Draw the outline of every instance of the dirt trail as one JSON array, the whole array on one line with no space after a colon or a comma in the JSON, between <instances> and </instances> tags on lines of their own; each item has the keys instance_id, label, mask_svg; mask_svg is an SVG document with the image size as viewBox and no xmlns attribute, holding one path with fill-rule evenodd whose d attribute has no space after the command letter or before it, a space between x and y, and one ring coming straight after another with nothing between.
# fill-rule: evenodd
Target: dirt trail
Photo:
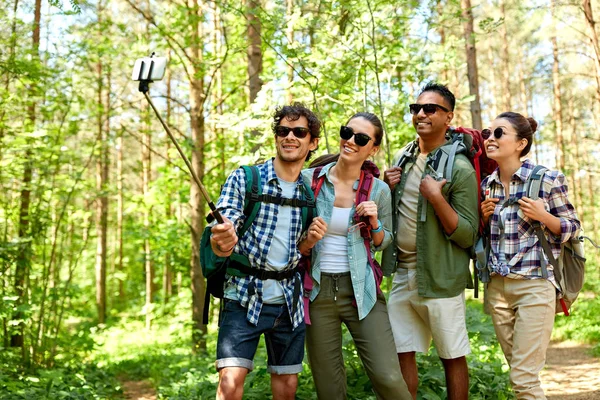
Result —
<instances>
[{"instance_id":1,"label":"dirt trail","mask_svg":"<svg viewBox=\"0 0 600 400\"><path fill-rule=\"evenodd\" d=\"M600 399L600 359L593 357L590 353L591 346L567 341L565 342L552 342L547 352L546 368L541 373L542 386L548 399L553 400L595 400Z\"/></svg>"},{"instance_id":2,"label":"dirt trail","mask_svg":"<svg viewBox=\"0 0 600 400\"><path fill-rule=\"evenodd\" d=\"M152 385L147 381L134 381L122 380L122 386L123 390L125 399L132 400L155 400L157 399L155 391Z\"/></svg>"}]
</instances>

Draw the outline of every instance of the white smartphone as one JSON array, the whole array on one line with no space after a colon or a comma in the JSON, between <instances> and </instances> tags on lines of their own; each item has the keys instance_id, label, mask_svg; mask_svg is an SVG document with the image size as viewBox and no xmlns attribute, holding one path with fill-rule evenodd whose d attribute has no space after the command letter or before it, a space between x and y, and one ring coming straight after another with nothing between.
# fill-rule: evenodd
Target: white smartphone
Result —
<instances>
[{"instance_id":1,"label":"white smartphone","mask_svg":"<svg viewBox=\"0 0 600 400\"><path fill-rule=\"evenodd\" d=\"M167 61L166 57L145 57L136 60L134 66L132 74L132 80L137 81L159 81L164 77L166 66Z\"/></svg>"}]
</instances>

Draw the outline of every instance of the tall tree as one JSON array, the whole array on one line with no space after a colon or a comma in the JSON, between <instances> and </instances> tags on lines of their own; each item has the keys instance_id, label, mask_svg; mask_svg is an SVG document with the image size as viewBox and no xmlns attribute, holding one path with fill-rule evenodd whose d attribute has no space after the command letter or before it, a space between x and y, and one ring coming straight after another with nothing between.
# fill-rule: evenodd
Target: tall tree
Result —
<instances>
[{"instance_id":1,"label":"tall tree","mask_svg":"<svg viewBox=\"0 0 600 400\"><path fill-rule=\"evenodd\" d=\"M286 15L287 19L286 30L287 45L291 48L294 43L294 27L293 23L294 5L294 0L286 0ZM287 103L291 104L293 99L293 95L292 91L294 76L294 68L292 63L288 63L287 68L287 79L288 83L287 90Z\"/></svg>"},{"instance_id":2,"label":"tall tree","mask_svg":"<svg viewBox=\"0 0 600 400\"><path fill-rule=\"evenodd\" d=\"M258 94L262 87L263 83L261 79L261 75L263 66L263 59L261 44L261 22L258 15L260 11L261 5L260 0L247 0L246 14L247 24L248 47L247 54L247 65L249 85L249 104L254 103Z\"/></svg>"},{"instance_id":3,"label":"tall tree","mask_svg":"<svg viewBox=\"0 0 600 400\"><path fill-rule=\"evenodd\" d=\"M108 210L108 196L107 192L108 174L108 145L104 122L105 115L103 94L104 94L104 84L102 55L100 52L96 67L97 77L97 138L99 151L96 162L96 187L97 191L96 210L96 230L97 238L95 271L96 279L96 301L98 316L98 322L101 324L106 322L106 276L107 254ZM103 34L103 8L102 1L99 0L97 4L98 24L98 37L101 38Z\"/></svg>"},{"instance_id":4,"label":"tall tree","mask_svg":"<svg viewBox=\"0 0 600 400\"><path fill-rule=\"evenodd\" d=\"M470 95L476 97L471 101L470 106L472 124L475 129L482 129L481 109L479 91L479 83L476 50L476 46L474 28L474 22L471 3L471 0L461 0L462 15L464 30L465 48L467 63L469 87L469 91Z\"/></svg>"},{"instance_id":5,"label":"tall tree","mask_svg":"<svg viewBox=\"0 0 600 400\"><path fill-rule=\"evenodd\" d=\"M30 233L30 215L31 187L33 174L32 157L32 152L29 145L25 151L24 160L23 178L21 185L18 233L20 241L20 248L16 259L15 282L15 292L17 296L17 312L14 318L17 322L17 327L16 332L11 337L11 346L16 347L22 347L25 359L24 338L24 331L23 312L19 310L19 306L26 302L26 284L29 273L31 250L31 244L29 239ZM40 30L41 12L41 0L35 0L34 17L32 29L32 48L31 52L34 61L39 61ZM26 129L33 132L36 122L36 99L37 89L35 83L32 83L29 91L28 120L26 124ZM15 10L17 5L15 2Z\"/></svg>"},{"instance_id":6,"label":"tall tree","mask_svg":"<svg viewBox=\"0 0 600 400\"><path fill-rule=\"evenodd\" d=\"M556 28L554 25L553 30L553 34L551 38L553 53L552 78L553 86L553 106L555 125L556 129L555 133L556 149L556 161L557 167L561 170L565 170L564 144L563 131L563 118L560 77L559 56L558 40L556 34ZM556 0L551 0L551 13L553 21L557 21L556 14Z\"/></svg>"},{"instance_id":7,"label":"tall tree","mask_svg":"<svg viewBox=\"0 0 600 400\"><path fill-rule=\"evenodd\" d=\"M205 120L203 110L206 97L204 82L203 55L202 51L204 38L202 11L198 0L188 0L190 17L193 22L191 26L191 34L190 55L192 72L190 80L190 105L192 140L193 147L191 163L199 179L203 181L205 169L204 151L205 141ZM192 307L193 330L192 337L194 350L203 352L207 349L205 336L207 329L203 322L202 318L206 285L201 268L199 255L200 251L199 247L202 231L204 227L205 203L196 184L192 178L190 192L191 220L191 253Z\"/></svg>"},{"instance_id":8,"label":"tall tree","mask_svg":"<svg viewBox=\"0 0 600 400\"><path fill-rule=\"evenodd\" d=\"M150 329L151 325L154 291L154 283L155 273L152 258L152 252L149 234L151 227L151 218L152 208L150 204L150 190L152 162L151 156L152 142L152 135L151 114L150 106L148 103L144 112L146 117L144 133L142 138L143 142L142 149L142 192L144 199L143 218L144 234L144 261L145 279L146 283L145 288L145 315L146 329ZM151 29L150 21L146 21L146 36L150 41ZM150 14L150 1L146 0L146 8Z\"/></svg>"},{"instance_id":9,"label":"tall tree","mask_svg":"<svg viewBox=\"0 0 600 400\"><path fill-rule=\"evenodd\" d=\"M589 31L590 38L594 52L594 63L596 71L595 77L597 88L596 87L597 96L597 100L600 101L600 46L597 33L595 27L596 23L594 19L592 6L591 4L591 0L583 0L582 5L586 21Z\"/></svg>"},{"instance_id":10,"label":"tall tree","mask_svg":"<svg viewBox=\"0 0 600 400\"><path fill-rule=\"evenodd\" d=\"M512 96L510 83L512 76L511 78L510 65L511 67L510 58L510 49L507 24L508 24L508 20L506 12L505 0L501 0L500 5L500 11L503 19L503 23L501 27L502 48L501 57L503 65L502 72L503 70L502 79L502 93L503 111L507 111L512 110L512 106L511 102Z\"/></svg>"}]
</instances>

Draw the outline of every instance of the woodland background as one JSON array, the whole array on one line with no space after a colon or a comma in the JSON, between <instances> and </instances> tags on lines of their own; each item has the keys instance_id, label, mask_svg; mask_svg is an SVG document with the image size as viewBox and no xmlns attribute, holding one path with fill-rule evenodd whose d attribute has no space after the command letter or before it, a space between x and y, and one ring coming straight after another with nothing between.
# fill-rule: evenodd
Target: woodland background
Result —
<instances>
[{"instance_id":1,"label":"woodland background","mask_svg":"<svg viewBox=\"0 0 600 400\"><path fill-rule=\"evenodd\" d=\"M201 324L205 284L199 265L198 244L208 210L177 153L131 77L134 59L154 53L170 58L165 80L152 84L150 94L189 156L196 171L215 200L228 173L241 164L253 163L275 154L269 118L276 106L300 100L319 113L325 125L317 154L338 152L337 129L356 111L372 111L383 118L386 134L376 163L388 167L395 151L415 136L407 109L422 85L431 79L446 83L458 97L455 125L483 128L500 112L512 110L534 117L541 123L531 157L534 161L563 170L569 181L569 194L589 235L598 241L598 194L600 170L600 47L595 22L600 9L598 1L434 0L426 1L366 0L163 0L114 0L82 1L0 0L0 398L121 398L123 380L150 379L160 398L214 398L215 370L216 312L208 326ZM505 364L488 317L482 313L480 299L469 300L468 319L473 354L469 357L472 398L511 398ZM600 353L599 255L590 246L585 298L577 303L574 317L557 319L555 337L592 343ZM435 354L420 357L421 377L420 398L445 398L443 372ZM347 334L344 345L351 399L375 398ZM247 380L246 398L269 398L265 353L260 351L256 369ZM301 377L298 399L316 398L307 366Z\"/></svg>"}]
</instances>

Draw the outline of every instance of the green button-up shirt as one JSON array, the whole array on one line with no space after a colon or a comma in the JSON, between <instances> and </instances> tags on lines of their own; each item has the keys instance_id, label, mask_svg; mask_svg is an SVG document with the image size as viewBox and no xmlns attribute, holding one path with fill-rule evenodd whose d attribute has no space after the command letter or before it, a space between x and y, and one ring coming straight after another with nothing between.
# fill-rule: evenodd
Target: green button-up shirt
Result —
<instances>
[{"instance_id":1,"label":"green button-up shirt","mask_svg":"<svg viewBox=\"0 0 600 400\"><path fill-rule=\"evenodd\" d=\"M365 318L373 307L377 299L377 292L375 280L368 259L364 241L360 234L360 229L351 229L347 235L348 257L352 284L357 305L359 319ZM378 218L383 226L384 236L382 243L378 246L371 245L371 252L380 251L389 245L392 241L392 224L391 193L389 188L382 180L374 179L370 196L370 200L377 204ZM335 197L335 188L329 177L330 169L335 163L327 164L320 172L319 177L325 174L325 179L317 197L317 215L323 218L327 224L330 224ZM316 298L320 290L321 271L320 266L321 261L320 255L323 242L319 241L312 250L311 273L313 280L313 287L310 297L311 302ZM314 169L302 170L303 178L309 182L312 181ZM354 223L352 219L356 208L352 206L348 223L349 229ZM353 189L358 190L358 179L355 184Z\"/></svg>"},{"instance_id":2,"label":"green button-up shirt","mask_svg":"<svg viewBox=\"0 0 600 400\"><path fill-rule=\"evenodd\" d=\"M443 186L441 193L458 215L458 226L451 235L447 235L431 204L419 194L418 202L416 243L417 249L417 274L418 292L420 296L434 298L447 298L459 295L464 289L473 287L471 275L469 270L471 250L476 238L479 222L477 181L474 169L466 156L462 154L457 154L453 165L452 180ZM395 239L397 232L398 211L409 171L414 166L419 149L417 144L414 155L404 166L401 180L393 190L393 234ZM397 246L391 245L383 252L382 267L385 274L395 272L397 265ZM441 150L447 153L452 143L446 143L428 154L426 167L422 179L433 170L427 167ZM427 207L425 221L421 218L423 206ZM397 165L399 158L398 156L393 165Z\"/></svg>"}]
</instances>

